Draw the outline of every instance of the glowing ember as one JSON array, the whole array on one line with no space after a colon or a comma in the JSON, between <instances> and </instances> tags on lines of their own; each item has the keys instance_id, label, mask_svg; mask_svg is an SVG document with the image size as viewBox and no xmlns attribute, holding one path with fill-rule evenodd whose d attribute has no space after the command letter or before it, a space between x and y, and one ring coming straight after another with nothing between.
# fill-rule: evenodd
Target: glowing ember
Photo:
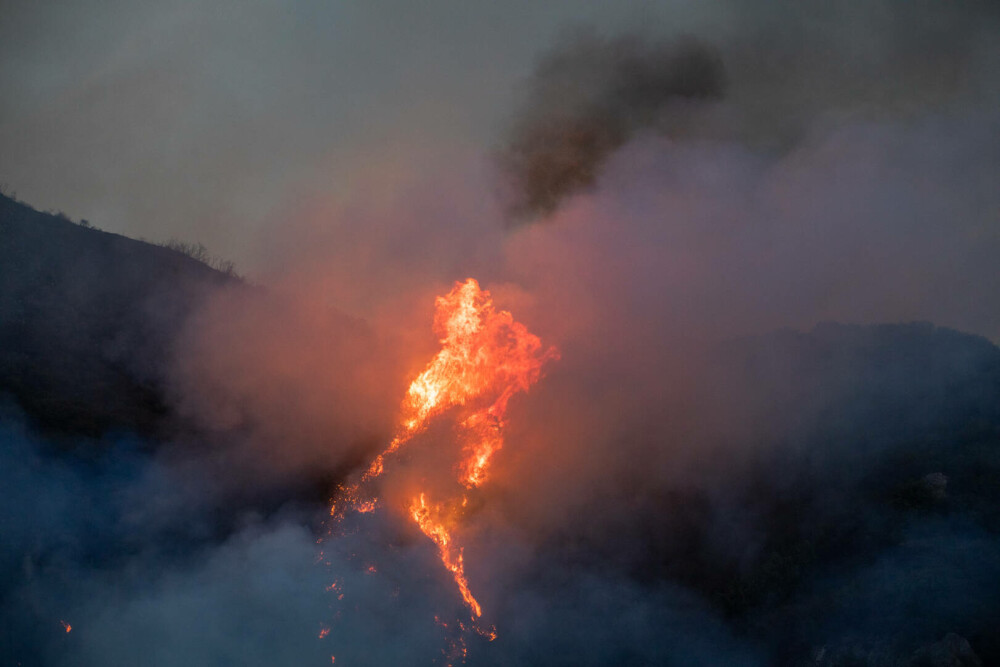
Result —
<instances>
[{"instance_id":1,"label":"glowing ember","mask_svg":"<svg viewBox=\"0 0 1000 667\"><path fill-rule=\"evenodd\" d=\"M71 632L72 628L72 626L68 623L64 621L60 620L60 622L64 629L66 633L67 633Z\"/></svg>"},{"instance_id":2,"label":"glowing ember","mask_svg":"<svg viewBox=\"0 0 1000 667\"><path fill-rule=\"evenodd\" d=\"M362 513L368 513L373 511L377 508L378 502L378 498L374 498L370 500L362 503L361 503L355 508L357 512Z\"/></svg>"},{"instance_id":3,"label":"glowing ember","mask_svg":"<svg viewBox=\"0 0 1000 667\"><path fill-rule=\"evenodd\" d=\"M388 447L374 459L357 482L340 488L330 511L334 521L341 519L347 511L372 512L379 500L365 496L363 485L383 473L388 458L424 429L431 418L453 407L464 407L469 410L459 424L463 444L461 460L455 466L456 479L469 490L486 482L493 456L503 447L504 419L509 401L515 394L525 391L540 378L542 367L547 361L559 357L555 349L543 350L540 340L512 317L509 312L495 309L489 292L481 290L476 280L469 278L435 301L434 331L440 336L441 350L411 383L402 404L398 430ZM453 531L468 500L467 494L438 503L429 502L424 491L410 501L408 512L422 532L436 544L443 565L452 575L463 599L476 619L482 615L482 608L471 592L465 575L463 549L455 543ZM493 630L481 634L491 640L496 636Z\"/></svg>"}]
</instances>

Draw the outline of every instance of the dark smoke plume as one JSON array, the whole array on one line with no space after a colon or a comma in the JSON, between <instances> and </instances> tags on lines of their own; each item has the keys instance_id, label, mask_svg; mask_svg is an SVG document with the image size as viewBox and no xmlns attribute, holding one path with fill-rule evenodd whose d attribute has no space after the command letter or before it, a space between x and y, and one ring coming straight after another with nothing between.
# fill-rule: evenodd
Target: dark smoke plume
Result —
<instances>
[{"instance_id":1,"label":"dark smoke plume","mask_svg":"<svg viewBox=\"0 0 1000 667\"><path fill-rule=\"evenodd\" d=\"M690 112L691 104L721 98L725 87L725 74L721 59L713 49L699 41L688 39L671 43L653 43L631 35L608 40L590 33L575 33L540 61L529 86L526 114L514 125L511 138L498 159L512 189L507 211L514 222L551 214L567 194L594 186L602 162L640 130L656 126L666 130Z\"/></svg>"},{"instance_id":2,"label":"dark smoke plume","mask_svg":"<svg viewBox=\"0 0 1000 667\"><path fill-rule=\"evenodd\" d=\"M996 34L998 27L997 3L905 3L890 1L836 4L804 10L795 3L776 3L768 9L755 2L732 1L730 9L736 32L723 25L698 29L696 39L650 26L639 32L611 38L580 30L557 42L541 59L526 84L521 107L499 152L498 163L503 176L508 221L516 223L549 216L569 195L595 188L608 157L644 131L679 141L704 140L742 143L755 150L786 155L820 128L854 120L912 119L931 109L943 111L954 105L995 104L998 94Z\"/></svg>"}]
</instances>

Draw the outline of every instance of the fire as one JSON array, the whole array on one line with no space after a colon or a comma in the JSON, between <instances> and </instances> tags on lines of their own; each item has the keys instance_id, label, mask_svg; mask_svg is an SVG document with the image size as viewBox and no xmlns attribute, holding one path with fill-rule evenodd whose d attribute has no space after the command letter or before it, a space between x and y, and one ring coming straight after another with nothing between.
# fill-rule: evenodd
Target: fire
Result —
<instances>
[{"instance_id":1,"label":"fire","mask_svg":"<svg viewBox=\"0 0 1000 667\"><path fill-rule=\"evenodd\" d=\"M493 391L495 398L491 404L471 416L464 425L475 431L488 424L498 432L509 401L514 394L527 389L538 380L544 363L558 356L554 349L543 352L540 340L532 334L507 311L496 311L488 291L482 290L475 279L470 278L458 284L446 295L437 297L434 330L440 337L441 349L425 369L411 383L403 402L399 431L385 451L375 457L363 476L364 482L383 473L385 460L424 428L430 418L452 407L462 406ZM498 434L483 434L482 442L471 444L469 449L475 464L463 478L467 486L475 486L485 480L484 469L492 456L503 444ZM356 485L342 494L349 500L357 491Z\"/></svg>"},{"instance_id":2,"label":"fire","mask_svg":"<svg viewBox=\"0 0 1000 667\"><path fill-rule=\"evenodd\" d=\"M453 532L468 501L468 493L487 481L493 457L504 447L503 431L508 404L514 395L528 390L541 376L543 364L559 357L555 348L543 349L541 341L507 311L497 310L488 291L482 290L475 279L469 278L435 301L434 331L440 337L441 349L409 386L401 406L396 434L384 451L375 457L357 482L340 488L329 512L336 522L348 511L371 512L378 506L378 499L365 496L364 485L382 474L388 459L415 436L425 430L434 417L452 408L464 408L466 412L458 425L462 442L461 457L454 467L455 478L466 489L458 497L439 502L430 502L425 491L412 498L408 508L409 515L421 530L437 547L442 564L450 572L463 599L476 619L482 616L482 607L471 592L465 573L463 548L455 543ZM483 635L495 639L495 632L490 631Z\"/></svg>"},{"instance_id":3,"label":"fire","mask_svg":"<svg viewBox=\"0 0 1000 667\"><path fill-rule=\"evenodd\" d=\"M429 507L426 501L425 494L421 493L410 507L411 516L423 533L429 537L438 547L442 563L452 574L459 589L462 598L476 617L480 617L482 613L481 606L471 593L465 576L464 569L463 548L455 546L442 518L442 506Z\"/></svg>"},{"instance_id":4,"label":"fire","mask_svg":"<svg viewBox=\"0 0 1000 667\"><path fill-rule=\"evenodd\" d=\"M64 621L60 620L60 622L64 629L66 633L70 633L72 629L72 625Z\"/></svg>"},{"instance_id":5,"label":"fire","mask_svg":"<svg viewBox=\"0 0 1000 667\"><path fill-rule=\"evenodd\" d=\"M463 422L463 426L472 434L472 442L467 448L469 455L461 464L461 481L465 486L470 487L478 486L485 481L489 463L494 453L502 447L503 441L501 430L502 422L487 411L474 414Z\"/></svg>"},{"instance_id":6,"label":"fire","mask_svg":"<svg viewBox=\"0 0 1000 667\"><path fill-rule=\"evenodd\" d=\"M378 505L378 501L377 497L372 499L358 504L359 505L355 508L357 512L362 513L368 513L374 511Z\"/></svg>"}]
</instances>

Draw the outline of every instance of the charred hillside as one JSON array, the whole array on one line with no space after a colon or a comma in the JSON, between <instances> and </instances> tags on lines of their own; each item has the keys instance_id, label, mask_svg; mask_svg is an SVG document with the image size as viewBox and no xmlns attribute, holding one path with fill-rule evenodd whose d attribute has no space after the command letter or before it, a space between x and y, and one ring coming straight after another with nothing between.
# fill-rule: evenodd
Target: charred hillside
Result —
<instances>
[{"instance_id":1,"label":"charred hillside","mask_svg":"<svg viewBox=\"0 0 1000 667\"><path fill-rule=\"evenodd\" d=\"M168 413L163 384L165 369L173 338L206 290L235 279L177 251L73 223L62 216L40 212L9 197L0 195L0 396L12 401L42 430L61 434L95 436L110 430L127 430L151 436L165 428L164 418Z\"/></svg>"}]
</instances>

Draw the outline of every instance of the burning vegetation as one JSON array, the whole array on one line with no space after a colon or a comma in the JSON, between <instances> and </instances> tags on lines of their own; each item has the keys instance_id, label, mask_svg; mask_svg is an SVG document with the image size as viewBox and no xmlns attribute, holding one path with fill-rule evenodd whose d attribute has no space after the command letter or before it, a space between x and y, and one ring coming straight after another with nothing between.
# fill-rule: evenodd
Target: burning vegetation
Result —
<instances>
[{"instance_id":1,"label":"burning vegetation","mask_svg":"<svg viewBox=\"0 0 1000 667\"><path fill-rule=\"evenodd\" d=\"M284 187L260 174L250 199L243 180L169 136L172 157L190 153L220 178L201 179L177 162L184 185L219 189L242 211L267 211L254 283L241 281L194 246L161 247L77 225L0 195L0 663L61 667L237 665L699 665L869 667L1000 664L1000 287L998 79L1000 9L981 3L871 2L804 10L736 0L623 35L575 29L543 52L518 92L486 74L482 98L423 102L451 70L434 67L434 86L417 75L434 61L415 58L405 74L418 104L383 104L387 120L435 122L368 152L363 141L346 153L366 158L346 179L326 179L321 127L258 111L264 92L305 81L310 118L324 116L330 62L396 63L395 58L322 58L323 76L288 77L304 48L284 67L242 67L231 92L256 71L274 72L283 86L261 86L239 127L277 127L283 145L309 147L303 173L289 159L238 160L281 169ZM81 126L93 143L57 131L59 117L15 105L32 126L3 135L29 148L32 130L79 147L148 146ZM485 26L518 53L494 59L489 42L469 39L494 68L520 63L543 29L521 18ZM100 85L60 106L76 115L90 98L144 114L149 105L120 104L119 85ZM317 45L334 43L325 27L350 18L334 9L330 20L259 21L271 33L317 25ZM476 145L468 133L505 115L503 99L518 99L507 124ZM189 80L167 76L136 77L143 100L159 84ZM478 63L435 41L432 49L463 67ZM59 79L85 87L103 80L74 71ZM122 169L101 179L101 210ZM470 275L487 276L510 315ZM272 141L240 142L226 131L226 145L275 147ZM531 40L497 28L530 25ZM8 32L28 35L14 11ZM286 141L291 127L310 141Z\"/></svg>"},{"instance_id":2,"label":"burning vegetation","mask_svg":"<svg viewBox=\"0 0 1000 667\"><path fill-rule=\"evenodd\" d=\"M456 428L461 443L460 456L452 468L459 493L436 501L428 499L429 492L422 490L413 497L405 511L424 534L436 544L442 564L453 579L474 620L482 617L482 607L471 591L466 575L463 548L455 537L472 492L488 480L492 457L504 446L503 431L509 402L515 394L526 391L540 379L544 364L559 357L556 348L544 348L541 341L507 311L495 309L490 293L480 288L477 280L469 278L435 301L434 329L440 338L441 350L411 383L402 404L397 434L383 451L375 457L357 481L341 487L330 509L331 522L336 525L348 511L367 513L377 508L378 499L368 492L372 482L384 474L388 460L417 435L426 430L430 420L455 408ZM479 633L493 640L496 631L473 626Z\"/></svg>"}]
</instances>

